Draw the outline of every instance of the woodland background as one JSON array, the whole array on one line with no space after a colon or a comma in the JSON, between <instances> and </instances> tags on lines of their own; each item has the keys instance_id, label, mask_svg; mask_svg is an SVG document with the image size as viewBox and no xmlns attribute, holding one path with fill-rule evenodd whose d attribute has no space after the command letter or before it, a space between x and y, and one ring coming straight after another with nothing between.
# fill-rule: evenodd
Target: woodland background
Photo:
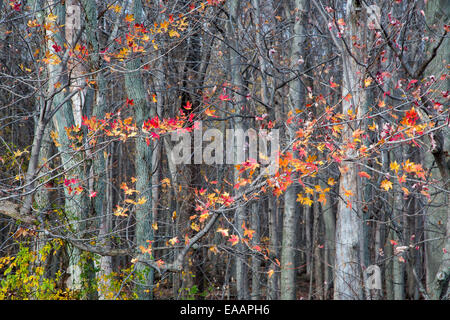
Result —
<instances>
[{"instance_id":1,"label":"woodland background","mask_svg":"<svg viewBox=\"0 0 450 320\"><path fill-rule=\"evenodd\" d=\"M449 2L444 0L397 1L259 0L100 1L86 0L1 0L0 11L0 299L448 299L450 271L449 134ZM194 121L201 121L204 129L279 129L281 142L279 168L275 175L266 175L258 163L248 160L240 165L174 164L167 155L173 146L171 131L192 130ZM368 286L368 266L380 267L380 289Z\"/></svg>"}]
</instances>

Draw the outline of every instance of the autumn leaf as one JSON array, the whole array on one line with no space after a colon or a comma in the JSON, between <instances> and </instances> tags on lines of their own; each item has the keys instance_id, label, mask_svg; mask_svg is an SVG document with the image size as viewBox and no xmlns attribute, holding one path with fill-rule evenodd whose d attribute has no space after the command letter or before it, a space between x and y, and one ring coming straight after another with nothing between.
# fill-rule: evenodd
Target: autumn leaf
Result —
<instances>
[{"instance_id":1,"label":"autumn leaf","mask_svg":"<svg viewBox=\"0 0 450 320\"><path fill-rule=\"evenodd\" d=\"M191 224L191 229L197 232L199 232L200 228L200 226L194 222Z\"/></svg>"},{"instance_id":2,"label":"autumn leaf","mask_svg":"<svg viewBox=\"0 0 450 320\"><path fill-rule=\"evenodd\" d=\"M218 254L219 252L219 250L218 250L216 245L214 245L210 247L209 250L210 251L214 253L214 254Z\"/></svg>"},{"instance_id":3,"label":"autumn leaf","mask_svg":"<svg viewBox=\"0 0 450 320\"><path fill-rule=\"evenodd\" d=\"M339 84L335 83L330 80L330 84L331 88L335 88L339 87Z\"/></svg>"},{"instance_id":4,"label":"autumn leaf","mask_svg":"<svg viewBox=\"0 0 450 320\"><path fill-rule=\"evenodd\" d=\"M227 229L219 228L215 231L218 232L219 232L223 235L221 236L227 237L229 236L228 232L229 230Z\"/></svg>"},{"instance_id":5,"label":"autumn leaf","mask_svg":"<svg viewBox=\"0 0 450 320\"><path fill-rule=\"evenodd\" d=\"M330 177L327 182L328 184L328 185L332 186L337 183L335 182L337 181L333 180L335 179Z\"/></svg>"},{"instance_id":6,"label":"autumn leaf","mask_svg":"<svg viewBox=\"0 0 450 320\"><path fill-rule=\"evenodd\" d=\"M362 171L357 174L361 177L363 177L369 179L372 177L367 173L363 171Z\"/></svg>"},{"instance_id":7,"label":"autumn leaf","mask_svg":"<svg viewBox=\"0 0 450 320\"><path fill-rule=\"evenodd\" d=\"M220 96L219 94L219 99L222 101L229 101L230 99L228 95L221 94Z\"/></svg>"},{"instance_id":8,"label":"autumn leaf","mask_svg":"<svg viewBox=\"0 0 450 320\"><path fill-rule=\"evenodd\" d=\"M391 162L390 165L390 170L395 171L397 174L398 172L398 171L400 168L399 164L395 161L393 162Z\"/></svg>"},{"instance_id":9,"label":"autumn leaf","mask_svg":"<svg viewBox=\"0 0 450 320\"><path fill-rule=\"evenodd\" d=\"M344 192L344 194L346 197L350 197L353 196L353 192L350 190L348 190L343 187L342 188Z\"/></svg>"},{"instance_id":10,"label":"autumn leaf","mask_svg":"<svg viewBox=\"0 0 450 320\"><path fill-rule=\"evenodd\" d=\"M339 24L337 25L345 26L346 24L344 20L345 19L340 18L341 19L338 19L337 23Z\"/></svg>"},{"instance_id":11,"label":"autumn leaf","mask_svg":"<svg viewBox=\"0 0 450 320\"><path fill-rule=\"evenodd\" d=\"M386 179L384 180L383 180L381 184L381 188L385 190L386 191L388 191L393 188L391 187L393 186L392 182Z\"/></svg>"},{"instance_id":12,"label":"autumn leaf","mask_svg":"<svg viewBox=\"0 0 450 320\"><path fill-rule=\"evenodd\" d=\"M180 35L176 30L172 29L169 31L169 37L175 37L179 38L180 36Z\"/></svg>"},{"instance_id":13,"label":"autumn leaf","mask_svg":"<svg viewBox=\"0 0 450 320\"><path fill-rule=\"evenodd\" d=\"M214 117L219 117L214 114L215 112L214 110L210 110L208 107L205 111L205 113L207 116Z\"/></svg>"},{"instance_id":14,"label":"autumn leaf","mask_svg":"<svg viewBox=\"0 0 450 320\"><path fill-rule=\"evenodd\" d=\"M121 12L122 8L120 5L117 4L111 7L112 8L114 12L119 13Z\"/></svg>"},{"instance_id":15,"label":"autumn leaf","mask_svg":"<svg viewBox=\"0 0 450 320\"><path fill-rule=\"evenodd\" d=\"M184 109L189 110L193 109L192 108L192 104L188 101L187 100L185 107L184 105Z\"/></svg>"},{"instance_id":16,"label":"autumn leaf","mask_svg":"<svg viewBox=\"0 0 450 320\"><path fill-rule=\"evenodd\" d=\"M175 238L172 238L168 240L169 242L172 246L179 242L178 237L173 237Z\"/></svg>"},{"instance_id":17,"label":"autumn leaf","mask_svg":"<svg viewBox=\"0 0 450 320\"><path fill-rule=\"evenodd\" d=\"M47 17L47 20L53 22L55 22L58 17L59 16L52 14L54 13L50 13Z\"/></svg>"},{"instance_id":18,"label":"autumn leaf","mask_svg":"<svg viewBox=\"0 0 450 320\"><path fill-rule=\"evenodd\" d=\"M238 236L234 235L233 235L226 241L231 242L232 246L237 245L235 244L239 243L239 239Z\"/></svg>"},{"instance_id":19,"label":"autumn leaf","mask_svg":"<svg viewBox=\"0 0 450 320\"><path fill-rule=\"evenodd\" d=\"M270 279L272 276L274 272L273 268L272 270L271 268L268 272L268 278Z\"/></svg>"},{"instance_id":20,"label":"autumn leaf","mask_svg":"<svg viewBox=\"0 0 450 320\"><path fill-rule=\"evenodd\" d=\"M125 17L125 21L127 22L131 22L130 23L134 21L135 20L133 15L131 14L127 14Z\"/></svg>"}]
</instances>

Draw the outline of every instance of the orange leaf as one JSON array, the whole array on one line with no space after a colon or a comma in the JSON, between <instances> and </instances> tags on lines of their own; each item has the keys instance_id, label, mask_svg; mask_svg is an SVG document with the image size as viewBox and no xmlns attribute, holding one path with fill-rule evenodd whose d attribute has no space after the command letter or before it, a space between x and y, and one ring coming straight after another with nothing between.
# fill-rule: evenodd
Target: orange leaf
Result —
<instances>
[{"instance_id":1,"label":"orange leaf","mask_svg":"<svg viewBox=\"0 0 450 320\"><path fill-rule=\"evenodd\" d=\"M372 177L367 173L363 171L362 171L358 173L360 177L363 177L369 179Z\"/></svg>"},{"instance_id":2,"label":"orange leaf","mask_svg":"<svg viewBox=\"0 0 450 320\"><path fill-rule=\"evenodd\" d=\"M215 112L214 110L210 110L208 107L205 111L205 113L207 116L214 117L219 117L214 114Z\"/></svg>"},{"instance_id":3,"label":"orange leaf","mask_svg":"<svg viewBox=\"0 0 450 320\"><path fill-rule=\"evenodd\" d=\"M129 22L133 22L135 20L133 15L131 14L127 14L125 18L125 21Z\"/></svg>"}]
</instances>

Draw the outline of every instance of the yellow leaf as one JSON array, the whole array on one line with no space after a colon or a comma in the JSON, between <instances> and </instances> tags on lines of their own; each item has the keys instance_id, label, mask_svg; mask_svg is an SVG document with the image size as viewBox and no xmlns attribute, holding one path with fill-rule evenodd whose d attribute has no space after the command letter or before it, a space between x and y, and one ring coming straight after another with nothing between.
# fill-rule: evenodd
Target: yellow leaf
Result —
<instances>
[{"instance_id":1,"label":"yellow leaf","mask_svg":"<svg viewBox=\"0 0 450 320\"><path fill-rule=\"evenodd\" d=\"M197 232L200 230L199 224L198 226L197 224L193 222L191 225L191 229L192 229Z\"/></svg>"},{"instance_id":2,"label":"yellow leaf","mask_svg":"<svg viewBox=\"0 0 450 320\"><path fill-rule=\"evenodd\" d=\"M384 179L386 180L383 180L381 184L381 189L382 187L385 191L389 191L389 189L392 189L392 184L393 186L392 182L388 181L390 180Z\"/></svg>"},{"instance_id":3,"label":"yellow leaf","mask_svg":"<svg viewBox=\"0 0 450 320\"><path fill-rule=\"evenodd\" d=\"M117 4L113 6L112 5L112 9L117 13L120 13L122 9L123 8L119 5Z\"/></svg>"},{"instance_id":4,"label":"yellow leaf","mask_svg":"<svg viewBox=\"0 0 450 320\"><path fill-rule=\"evenodd\" d=\"M147 201L146 197L142 197L138 199L137 204L140 205L145 204Z\"/></svg>"},{"instance_id":5,"label":"yellow leaf","mask_svg":"<svg viewBox=\"0 0 450 320\"><path fill-rule=\"evenodd\" d=\"M175 237L171 239L170 238L169 243L172 245L174 245L179 242L178 238L176 237Z\"/></svg>"},{"instance_id":6,"label":"yellow leaf","mask_svg":"<svg viewBox=\"0 0 450 320\"><path fill-rule=\"evenodd\" d=\"M399 169L400 169L400 165L395 161L393 162L391 162L390 165L390 170L395 171L397 174Z\"/></svg>"},{"instance_id":7,"label":"yellow leaf","mask_svg":"<svg viewBox=\"0 0 450 320\"><path fill-rule=\"evenodd\" d=\"M179 38L180 36L180 34L175 30L173 29L169 31L169 36L171 37L175 37Z\"/></svg>"},{"instance_id":8,"label":"yellow leaf","mask_svg":"<svg viewBox=\"0 0 450 320\"><path fill-rule=\"evenodd\" d=\"M47 17L47 20L54 22L58 17L59 16L52 14L54 13L50 13Z\"/></svg>"},{"instance_id":9,"label":"yellow leaf","mask_svg":"<svg viewBox=\"0 0 450 320\"><path fill-rule=\"evenodd\" d=\"M209 250L215 254L219 253L219 250L218 252L217 246L214 245L210 247Z\"/></svg>"}]
</instances>

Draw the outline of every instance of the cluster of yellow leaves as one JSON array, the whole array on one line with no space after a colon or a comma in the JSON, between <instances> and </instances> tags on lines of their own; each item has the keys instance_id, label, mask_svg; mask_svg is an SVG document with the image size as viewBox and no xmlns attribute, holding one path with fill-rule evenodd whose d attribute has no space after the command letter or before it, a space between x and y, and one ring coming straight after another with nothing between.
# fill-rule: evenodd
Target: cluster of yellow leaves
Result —
<instances>
[{"instance_id":1,"label":"cluster of yellow leaves","mask_svg":"<svg viewBox=\"0 0 450 320\"><path fill-rule=\"evenodd\" d=\"M55 65L57 65L61 63L61 59L55 54L51 53L50 51L46 51L45 53L45 57L41 60L46 64Z\"/></svg>"},{"instance_id":2,"label":"cluster of yellow leaves","mask_svg":"<svg viewBox=\"0 0 450 320\"><path fill-rule=\"evenodd\" d=\"M297 194L297 199L296 201L301 203L302 205L306 205L310 206L312 205L314 201L307 195L309 195L313 196L315 191L318 195L317 201L321 202L324 206L325 205L327 201L326 197L326 193L330 191L330 188L328 187L324 189L319 185L315 185L313 189L309 187L305 186L304 188L305 196L301 193ZM334 179L330 178L328 182L332 181L330 179L332 179L333 185L334 183Z\"/></svg>"},{"instance_id":3,"label":"cluster of yellow leaves","mask_svg":"<svg viewBox=\"0 0 450 320\"><path fill-rule=\"evenodd\" d=\"M45 275L45 269L43 268L48 256L56 254L62 244L61 239L56 239L47 243L37 252L31 250L27 247L21 245L19 251L16 256L6 256L0 257L0 272L2 276L2 280L0 284L0 300L8 299L19 300L31 299L44 300L66 300L72 298L72 294L69 290L64 291L56 287L61 277L61 271L56 272L55 277L47 278Z\"/></svg>"}]
</instances>

